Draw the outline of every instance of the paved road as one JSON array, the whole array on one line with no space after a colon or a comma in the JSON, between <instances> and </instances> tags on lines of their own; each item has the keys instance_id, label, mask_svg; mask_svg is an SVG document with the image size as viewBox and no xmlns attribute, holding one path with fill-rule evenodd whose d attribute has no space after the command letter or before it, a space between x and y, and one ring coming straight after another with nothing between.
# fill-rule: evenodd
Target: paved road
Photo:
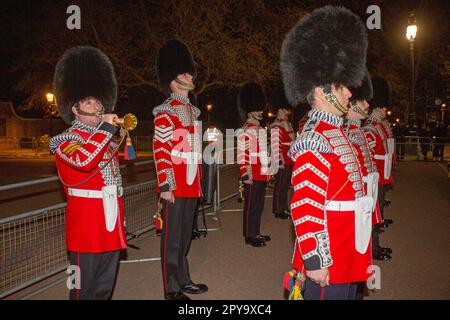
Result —
<instances>
[{"instance_id":1,"label":"paved road","mask_svg":"<svg viewBox=\"0 0 450 320\"><path fill-rule=\"evenodd\" d=\"M382 245L393 247L393 260L377 263L381 271L381 289L368 292L366 299L450 299L450 206L450 188L445 167L437 163L401 162L394 172L397 187L387 195L393 203L386 211L386 216L396 221L381 236ZM210 289L207 293L192 298L217 300L238 299L251 299L255 300L284 299L282 284L283 273L289 269L292 254L293 230L290 221L275 219L271 213L272 200L269 196L266 200L262 223L262 232L272 235L272 240L265 248L254 248L244 244L241 234L242 218L240 211L220 213L223 230L210 232L206 238L193 242L189 256L191 277L195 281L208 283ZM159 299L163 297L160 265L160 261L121 265L113 299ZM158 256L160 239L146 234L137 243L142 250L127 249L130 258L145 258ZM49 281L54 281L59 277L62 282L30 298L39 300L46 299L67 299L63 273ZM225 203L224 209L241 209L243 205L232 199ZM8 298L17 299L37 290L41 284ZM208 218L209 227L215 227L217 223Z\"/></svg>"}]
</instances>

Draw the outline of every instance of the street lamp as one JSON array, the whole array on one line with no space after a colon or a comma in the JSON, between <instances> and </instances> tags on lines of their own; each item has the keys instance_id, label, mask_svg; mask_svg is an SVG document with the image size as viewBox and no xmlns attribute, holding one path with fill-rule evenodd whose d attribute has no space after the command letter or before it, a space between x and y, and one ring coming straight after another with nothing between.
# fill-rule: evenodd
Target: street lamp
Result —
<instances>
[{"instance_id":1,"label":"street lamp","mask_svg":"<svg viewBox=\"0 0 450 320\"><path fill-rule=\"evenodd\" d=\"M212 123L211 122L211 110L213 109L213 105L211 104L207 104L206 109L207 107L208 115L208 124Z\"/></svg>"},{"instance_id":2,"label":"street lamp","mask_svg":"<svg viewBox=\"0 0 450 320\"><path fill-rule=\"evenodd\" d=\"M409 50L410 52L411 68L410 91L409 104L407 112L407 117L408 123L410 120L410 112L412 116L412 121L414 125L415 121L415 117L414 96L414 73L415 75L414 68L414 44L417 32L416 18L415 17L414 12L411 12L409 16L407 29L406 30L406 37L410 43L410 47Z\"/></svg>"},{"instance_id":3,"label":"street lamp","mask_svg":"<svg viewBox=\"0 0 450 320\"><path fill-rule=\"evenodd\" d=\"M52 104L54 100L54 94L50 93L47 93L46 95L47 101L50 103L48 104Z\"/></svg>"},{"instance_id":4,"label":"street lamp","mask_svg":"<svg viewBox=\"0 0 450 320\"><path fill-rule=\"evenodd\" d=\"M441 107L441 121L444 122L445 120L445 116L446 104L442 104Z\"/></svg>"},{"instance_id":5,"label":"street lamp","mask_svg":"<svg viewBox=\"0 0 450 320\"><path fill-rule=\"evenodd\" d=\"M51 137L52 135L52 118L57 115L56 100L54 94L49 92L49 93L46 94L46 97L48 104L46 112L49 118L49 133Z\"/></svg>"}]
</instances>

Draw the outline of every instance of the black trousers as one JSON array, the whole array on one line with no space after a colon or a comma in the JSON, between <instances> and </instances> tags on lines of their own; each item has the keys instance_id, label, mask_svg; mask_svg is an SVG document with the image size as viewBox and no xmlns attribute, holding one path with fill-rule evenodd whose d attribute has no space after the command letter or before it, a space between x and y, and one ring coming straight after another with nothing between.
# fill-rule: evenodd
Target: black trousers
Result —
<instances>
[{"instance_id":1,"label":"black trousers","mask_svg":"<svg viewBox=\"0 0 450 320\"><path fill-rule=\"evenodd\" d=\"M253 238L260 234L260 227L262 214L264 207L265 197L265 193L267 182L263 181L253 181L253 184L244 184L244 197L243 224L243 236L246 238Z\"/></svg>"},{"instance_id":2,"label":"black trousers","mask_svg":"<svg viewBox=\"0 0 450 320\"><path fill-rule=\"evenodd\" d=\"M307 279L305 283L304 299L307 300L356 300L361 299L361 295L358 295L358 288L360 285L359 283L339 284L331 284L323 288L318 284L316 284L309 279Z\"/></svg>"},{"instance_id":3,"label":"black trousers","mask_svg":"<svg viewBox=\"0 0 450 320\"><path fill-rule=\"evenodd\" d=\"M384 219L384 204L385 196L386 192L389 187L389 185L379 185L378 188L378 197L377 199L381 214L383 221ZM379 238L379 233L380 225L375 225L373 226L372 235L372 250L375 251L379 251L381 248L381 246Z\"/></svg>"},{"instance_id":4,"label":"black trousers","mask_svg":"<svg viewBox=\"0 0 450 320\"><path fill-rule=\"evenodd\" d=\"M279 169L279 170L275 177L275 182L273 194L273 206L272 211L274 214L281 213L285 211L289 211L288 206L288 194L289 188L291 184L292 166L287 166L283 169Z\"/></svg>"},{"instance_id":5,"label":"black trousers","mask_svg":"<svg viewBox=\"0 0 450 320\"><path fill-rule=\"evenodd\" d=\"M380 209L382 218L384 221L384 203L386 191L390 188L390 185L386 184L387 185L379 185L378 190L378 202Z\"/></svg>"},{"instance_id":6,"label":"black trousers","mask_svg":"<svg viewBox=\"0 0 450 320\"><path fill-rule=\"evenodd\" d=\"M162 212L163 222L163 226L161 236L161 259L164 293L171 293L180 291L181 287L191 282L187 258L191 242L194 215L197 207L198 198L175 198L175 202L171 203L165 200L162 201L163 208Z\"/></svg>"},{"instance_id":7,"label":"black trousers","mask_svg":"<svg viewBox=\"0 0 450 320\"><path fill-rule=\"evenodd\" d=\"M70 263L73 271L68 282L75 287L69 288L69 300L106 300L111 298L116 278L120 253L120 250L102 253L87 253L69 252ZM77 278L78 276L80 287L76 288Z\"/></svg>"}]
</instances>

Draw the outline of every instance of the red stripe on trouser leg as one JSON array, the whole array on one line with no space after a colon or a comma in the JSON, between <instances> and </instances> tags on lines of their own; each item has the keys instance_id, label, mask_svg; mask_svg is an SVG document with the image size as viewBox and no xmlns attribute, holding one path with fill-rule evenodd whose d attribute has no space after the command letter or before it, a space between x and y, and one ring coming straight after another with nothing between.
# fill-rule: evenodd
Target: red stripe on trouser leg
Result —
<instances>
[{"instance_id":1,"label":"red stripe on trouser leg","mask_svg":"<svg viewBox=\"0 0 450 320\"><path fill-rule=\"evenodd\" d=\"M252 185L249 185L249 193L248 204L246 212L247 213L246 220L246 238L248 238L248 233L249 221L250 205L251 203Z\"/></svg>"},{"instance_id":2,"label":"red stripe on trouser leg","mask_svg":"<svg viewBox=\"0 0 450 320\"><path fill-rule=\"evenodd\" d=\"M166 294L167 292L168 285L167 282L167 277L166 264L167 248L168 228L168 200L166 200L166 208L164 216L164 220L163 224L165 228L164 248L163 259L163 266L164 286L164 290Z\"/></svg>"},{"instance_id":3,"label":"red stripe on trouser leg","mask_svg":"<svg viewBox=\"0 0 450 320\"><path fill-rule=\"evenodd\" d=\"M80 287L81 287L81 276L80 259L80 254L78 251L77 256L77 264L78 270L75 271L77 272L79 271L80 275L79 273L80 281ZM77 288L76 289L76 300L79 300L80 290L80 288ZM75 281L77 281L76 278Z\"/></svg>"},{"instance_id":4,"label":"red stripe on trouser leg","mask_svg":"<svg viewBox=\"0 0 450 320\"><path fill-rule=\"evenodd\" d=\"M323 287L322 286L321 291L320 300L324 300L324 294L325 288Z\"/></svg>"}]
</instances>

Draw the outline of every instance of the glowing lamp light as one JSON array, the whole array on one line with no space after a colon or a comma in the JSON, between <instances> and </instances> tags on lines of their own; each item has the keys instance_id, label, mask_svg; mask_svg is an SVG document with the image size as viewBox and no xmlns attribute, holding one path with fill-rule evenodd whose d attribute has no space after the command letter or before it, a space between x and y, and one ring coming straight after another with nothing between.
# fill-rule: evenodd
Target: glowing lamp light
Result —
<instances>
[{"instance_id":1,"label":"glowing lamp light","mask_svg":"<svg viewBox=\"0 0 450 320\"><path fill-rule=\"evenodd\" d=\"M54 94L50 93L47 93L46 96L46 98L49 103L53 103L54 101Z\"/></svg>"},{"instance_id":2,"label":"glowing lamp light","mask_svg":"<svg viewBox=\"0 0 450 320\"><path fill-rule=\"evenodd\" d=\"M416 37L417 31L417 27L414 23L413 25L408 25L406 33L406 38L411 41L412 39L413 41Z\"/></svg>"}]
</instances>

